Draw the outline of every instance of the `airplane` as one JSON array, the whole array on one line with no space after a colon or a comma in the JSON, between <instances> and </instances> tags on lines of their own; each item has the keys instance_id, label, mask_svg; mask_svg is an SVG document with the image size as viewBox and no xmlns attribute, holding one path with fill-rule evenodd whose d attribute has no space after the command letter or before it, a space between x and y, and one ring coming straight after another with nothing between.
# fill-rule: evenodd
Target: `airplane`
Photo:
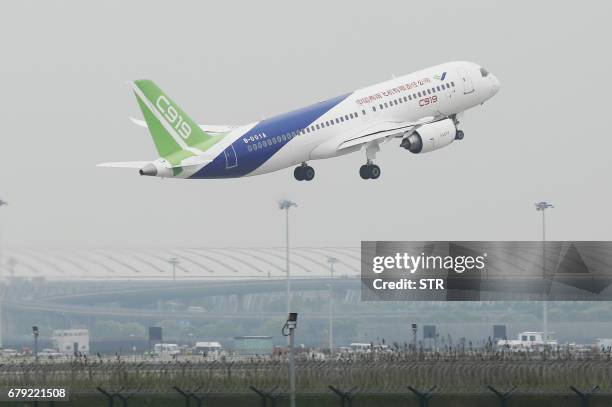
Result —
<instances>
[{"instance_id":1,"label":"airplane","mask_svg":"<svg viewBox=\"0 0 612 407\"><path fill-rule=\"evenodd\" d=\"M198 125L151 80L135 80L130 83L145 120L131 119L137 124L148 128L160 157L152 161L102 163L98 166L139 169L139 175L166 178L205 179L230 178L259 175L295 166L294 178L299 181L313 181L316 172L308 163L315 160L331 158L355 152L364 152L366 161L358 170L362 179L378 179L382 172L374 162L381 145L395 139L401 139L398 145L416 155L440 149L464 138L464 132L458 128L458 116L468 109L483 104L500 90L500 81L480 65L470 62L449 62L389 80L282 114L244 125Z\"/></svg>"}]
</instances>

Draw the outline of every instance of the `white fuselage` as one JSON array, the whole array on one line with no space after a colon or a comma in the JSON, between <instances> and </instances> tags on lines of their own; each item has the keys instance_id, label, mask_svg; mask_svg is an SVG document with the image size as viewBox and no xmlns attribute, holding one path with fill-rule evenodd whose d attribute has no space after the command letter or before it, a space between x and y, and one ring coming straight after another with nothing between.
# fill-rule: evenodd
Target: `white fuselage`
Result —
<instances>
[{"instance_id":1,"label":"white fuselage","mask_svg":"<svg viewBox=\"0 0 612 407\"><path fill-rule=\"evenodd\" d=\"M205 157L214 162L180 173L179 178L224 178L262 174L294 166L307 161L334 157L362 149L365 145L357 145L343 149L338 148L345 140L375 131L380 127L396 123L416 122L424 117L433 117L437 120L448 118L480 104L495 95L499 89L499 82L495 76L483 70L479 65L469 62L449 62L370 86L336 98L257 122L235 128L218 143L205 153Z\"/></svg>"}]
</instances>

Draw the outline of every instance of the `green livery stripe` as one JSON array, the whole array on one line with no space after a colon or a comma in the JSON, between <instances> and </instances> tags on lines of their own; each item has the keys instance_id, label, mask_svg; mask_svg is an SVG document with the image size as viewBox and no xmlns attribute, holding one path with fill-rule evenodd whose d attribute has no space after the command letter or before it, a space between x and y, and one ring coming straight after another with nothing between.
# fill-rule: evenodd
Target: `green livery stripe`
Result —
<instances>
[{"instance_id":1,"label":"green livery stripe","mask_svg":"<svg viewBox=\"0 0 612 407\"><path fill-rule=\"evenodd\" d=\"M218 135L211 135L205 132L180 108L153 82L149 80L137 80L133 82L135 95L159 155L164 158L174 167L179 166L184 159L206 151L224 137L224 134ZM175 175L181 172L182 168L173 168Z\"/></svg>"},{"instance_id":2,"label":"green livery stripe","mask_svg":"<svg viewBox=\"0 0 612 407\"><path fill-rule=\"evenodd\" d=\"M172 130L174 137L179 136L188 146L193 147L209 140L211 136L200 129L200 127L175 103L166 95L162 91L152 80L135 80L135 84L166 122Z\"/></svg>"},{"instance_id":3,"label":"green livery stripe","mask_svg":"<svg viewBox=\"0 0 612 407\"><path fill-rule=\"evenodd\" d=\"M161 157L165 157L182 150L181 146L167 133L164 127L149 109L146 104L142 101L138 95L136 95L137 101L140 107L155 145L156 149Z\"/></svg>"}]
</instances>

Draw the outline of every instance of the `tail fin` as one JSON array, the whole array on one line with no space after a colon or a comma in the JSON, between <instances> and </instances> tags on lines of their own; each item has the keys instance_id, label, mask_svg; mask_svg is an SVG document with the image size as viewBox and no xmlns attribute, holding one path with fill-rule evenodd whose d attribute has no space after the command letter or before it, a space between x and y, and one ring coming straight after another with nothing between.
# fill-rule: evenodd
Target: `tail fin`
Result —
<instances>
[{"instance_id":1,"label":"tail fin","mask_svg":"<svg viewBox=\"0 0 612 407\"><path fill-rule=\"evenodd\" d=\"M186 150L196 153L206 150L210 144L206 141L214 142L214 137L205 132L190 118L151 80L135 80L131 84L158 152L160 156L165 157L182 150Z\"/></svg>"}]
</instances>

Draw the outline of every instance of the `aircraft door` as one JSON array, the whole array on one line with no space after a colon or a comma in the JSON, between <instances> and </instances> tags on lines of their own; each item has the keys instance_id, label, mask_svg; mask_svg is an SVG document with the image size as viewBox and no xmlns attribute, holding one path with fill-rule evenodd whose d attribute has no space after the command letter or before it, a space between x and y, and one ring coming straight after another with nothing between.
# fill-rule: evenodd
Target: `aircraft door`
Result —
<instances>
[{"instance_id":1,"label":"aircraft door","mask_svg":"<svg viewBox=\"0 0 612 407\"><path fill-rule=\"evenodd\" d=\"M462 80L463 86L463 93L465 94L469 94L473 92L474 92L474 87L470 77L466 70L461 70L458 72L459 76Z\"/></svg>"},{"instance_id":2,"label":"aircraft door","mask_svg":"<svg viewBox=\"0 0 612 407\"><path fill-rule=\"evenodd\" d=\"M230 169L236 167L237 167L237 157L233 144L232 144L224 150L224 152L226 163L226 169Z\"/></svg>"}]
</instances>

